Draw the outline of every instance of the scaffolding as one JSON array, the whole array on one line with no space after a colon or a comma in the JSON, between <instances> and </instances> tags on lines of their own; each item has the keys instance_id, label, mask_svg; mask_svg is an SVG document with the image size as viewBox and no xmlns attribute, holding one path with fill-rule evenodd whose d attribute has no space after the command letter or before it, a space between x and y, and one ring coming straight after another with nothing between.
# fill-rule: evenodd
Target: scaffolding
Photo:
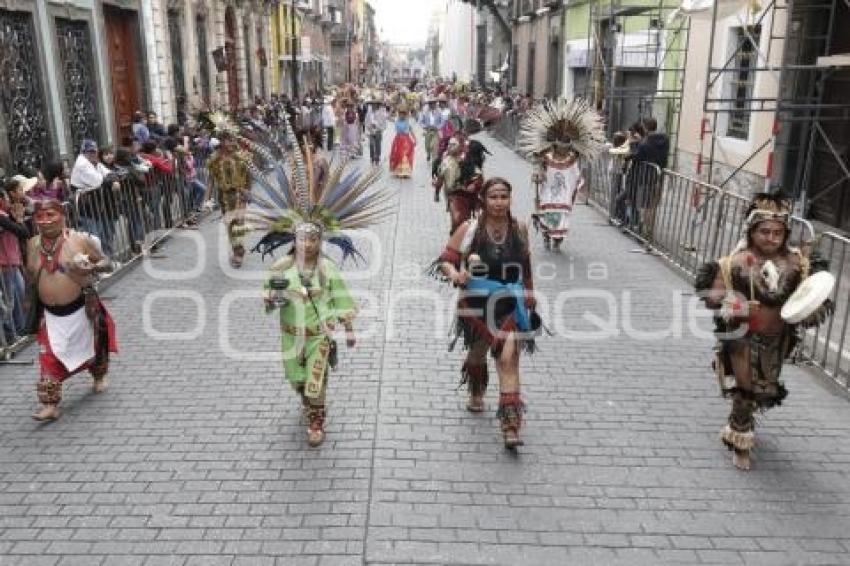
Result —
<instances>
[{"instance_id":1,"label":"scaffolding","mask_svg":"<svg viewBox=\"0 0 850 566\"><path fill-rule=\"evenodd\" d=\"M627 129L630 124L648 117L655 117L661 129L669 135L671 148L676 147L679 129L689 34L690 19L674 15L680 4L680 0L610 0L606 2L591 1L589 7L585 95L606 118L607 136L611 137L615 131Z\"/></svg>"},{"instance_id":2,"label":"scaffolding","mask_svg":"<svg viewBox=\"0 0 850 566\"><path fill-rule=\"evenodd\" d=\"M713 7L704 106L705 115L700 166L707 165L707 181L723 188L760 154L767 151L766 188L797 199L797 214L807 215L812 206L842 187L850 187L848 152L850 148L850 40L846 34L837 35L840 23L850 24L850 7L847 0L771 0L769 4L743 18L735 33L739 40L727 42L730 53L714 47L719 37L718 26L721 20L717 1ZM759 140L754 140L751 152L730 172L719 175L715 170L719 141L750 122L750 118L759 113L774 114L773 127ZM775 81L775 89L761 88L759 96L755 94L754 86L765 79Z\"/></svg>"}]
</instances>

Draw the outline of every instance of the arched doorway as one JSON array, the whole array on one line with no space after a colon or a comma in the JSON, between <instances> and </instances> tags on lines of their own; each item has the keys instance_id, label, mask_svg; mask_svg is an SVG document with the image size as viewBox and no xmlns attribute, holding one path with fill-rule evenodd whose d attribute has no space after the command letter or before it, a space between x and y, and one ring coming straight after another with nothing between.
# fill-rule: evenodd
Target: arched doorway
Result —
<instances>
[{"instance_id":1,"label":"arched doorway","mask_svg":"<svg viewBox=\"0 0 850 566\"><path fill-rule=\"evenodd\" d=\"M236 24L234 11L232 7L227 7L225 13L225 46L226 68L228 87L228 97L230 108L232 112L237 112L239 108L239 96L236 57Z\"/></svg>"}]
</instances>

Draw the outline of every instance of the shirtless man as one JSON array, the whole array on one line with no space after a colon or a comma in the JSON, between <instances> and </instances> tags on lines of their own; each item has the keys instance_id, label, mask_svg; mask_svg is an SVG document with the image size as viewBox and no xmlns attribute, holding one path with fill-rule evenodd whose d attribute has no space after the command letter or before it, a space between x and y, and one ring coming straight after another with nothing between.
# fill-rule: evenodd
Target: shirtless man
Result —
<instances>
[{"instance_id":1,"label":"shirtless man","mask_svg":"<svg viewBox=\"0 0 850 566\"><path fill-rule=\"evenodd\" d=\"M29 240L26 269L28 281L37 284L39 305L29 305L30 308L43 308L38 325L37 340L41 348L39 356L40 378L37 385L38 398L42 407L32 418L41 421L56 420L59 415L58 405L61 399L62 383L67 377L88 369L94 379L94 391L99 394L107 388L106 376L110 352L117 352L113 322L109 314L101 303L93 286L95 273L111 271L111 262L104 255L97 239L87 234L67 229L64 206L57 200L45 200L37 203L34 215L38 235Z\"/></svg>"}]
</instances>

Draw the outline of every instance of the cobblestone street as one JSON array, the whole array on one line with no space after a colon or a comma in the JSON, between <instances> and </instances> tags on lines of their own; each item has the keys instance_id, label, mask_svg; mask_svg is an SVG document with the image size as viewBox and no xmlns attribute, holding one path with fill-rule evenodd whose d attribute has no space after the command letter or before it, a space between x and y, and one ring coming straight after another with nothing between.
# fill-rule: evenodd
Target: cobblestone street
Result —
<instances>
[{"instance_id":1,"label":"cobblestone street","mask_svg":"<svg viewBox=\"0 0 850 566\"><path fill-rule=\"evenodd\" d=\"M340 367L330 376L328 438L319 449L307 448L299 401L283 382L276 317L265 315L259 298L260 280L269 263L252 254L238 273L228 266L223 228L214 215L194 231L179 232L154 255L103 292L118 326L121 353L113 359L109 392L95 397L85 375L66 381L62 419L44 426L33 421L37 365L0 365L0 565L195 565L526 564L530 566L576 564L850 564L850 401L808 367L786 366L787 402L759 418L753 471L737 472L718 436L728 411L708 364L713 343L704 310L696 308L691 288L674 271L613 228L591 206L578 206L563 253L548 253L532 231L542 317L555 335L540 338L538 352L520 362L527 411L522 446L516 454L504 451L495 413L498 395L493 368L486 413L476 416L465 411L465 391L457 389L462 352L446 349L454 294L422 273L443 248L449 225L444 203L434 203L421 143L413 180L384 179L397 188L397 214L362 241L369 268L347 265L349 283L361 301L357 348L340 350ZM514 183L514 214L527 219L533 197L527 187L531 167L495 139L480 137L491 151L484 170ZM38 351L32 346L15 360L34 360ZM695 334L688 314L694 310L702 315Z\"/></svg>"}]
</instances>

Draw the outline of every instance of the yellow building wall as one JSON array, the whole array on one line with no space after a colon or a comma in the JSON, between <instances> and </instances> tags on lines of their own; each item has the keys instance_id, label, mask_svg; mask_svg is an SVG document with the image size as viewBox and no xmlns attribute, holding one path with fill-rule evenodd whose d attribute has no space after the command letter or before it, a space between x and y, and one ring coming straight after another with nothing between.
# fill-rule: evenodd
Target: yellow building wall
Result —
<instances>
[{"instance_id":1,"label":"yellow building wall","mask_svg":"<svg viewBox=\"0 0 850 566\"><path fill-rule=\"evenodd\" d=\"M270 19L270 31L271 55L269 63L271 69L273 92L279 92L281 88L282 72L283 66L288 65L292 55L292 30L291 9L285 5L280 5L271 12ZM301 18L296 11L295 22L295 36L300 37L302 33L302 25Z\"/></svg>"}]
</instances>

